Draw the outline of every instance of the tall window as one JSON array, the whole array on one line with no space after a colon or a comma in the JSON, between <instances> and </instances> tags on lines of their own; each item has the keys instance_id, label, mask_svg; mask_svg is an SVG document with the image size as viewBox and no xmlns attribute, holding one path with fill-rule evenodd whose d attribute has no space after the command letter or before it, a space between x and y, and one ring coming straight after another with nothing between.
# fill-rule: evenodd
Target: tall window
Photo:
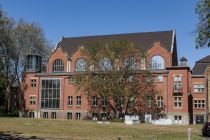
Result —
<instances>
[{"instance_id":1,"label":"tall window","mask_svg":"<svg viewBox=\"0 0 210 140\"><path fill-rule=\"evenodd\" d=\"M180 96L175 96L174 99L174 107L181 107L182 105L182 97Z\"/></svg>"},{"instance_id":2,"label":"tall window","mask_svg":"<svg viewBox=\"0 0 210 140\"><path fill-rule=\"evenodd\" d=\"M43 79L41 82L41 108L59 108L60 106L60 79Z\"/></svg>"},{"instance_id":3,"label":"tall window","mask_svg":"<svg viewBox=\"0 0 210 140\"><path fill-rule=\"evenodd\" d=\"M101 101L102 102L102 106L106 106L106 97L104 96L102 96Z\"/></svg>"},{"instance_id":4,"label":"tall window","mask_svg":"<svg viewBox=\"0 0 210 140\"><path fill-rule=\"evenodd\" d=\"M78 72L86 71L87 65L87 61L85 59L81 58L80 58L76 61L75 66L75 71Z\"/></svg>"},{"instance_id":5,"label":"tall window","mask_svg":"<svg viewBox=\"0 0 210 140\"><path fill-rule=\"evenodd\" d=\"M93 97L92 98L92 104L93 106L97 106L97 97L95 96Z\"/></svg>"},{"instance_id":6,"label":"tall window","mask_svg":"<svg viewBox=\"0 0 210 140\"><path fill-rule=\"evenodd\" d=\"M202 84L195 84L194 87L194 93L203 93L204 91L204 85Z\"/></svg>"},{"instance_id":7,"label":"tall window","mask_svg":"<svg viewBox=\"0 0 210 140\"><path fill-rule=\"evenodd\" d=\"M72 106L73 104L73 97L72 96L68 96L68 106Z\"/></svg>"},{"instance_id":8,"label":"tall window","mask_svg":"<svg viewBox=\"0 0 210 140\"><path fill-rule=\"evenodd\" d=\"M155 56L154 55L151 59L151 63L150 61L151 65L151 69L153 70L160 69L164 69L165 67L164 62L164 58L158 55Z\"/></svg>"},{"instance_id":9,"label":"tall window","mask_svg":"<svg viewBox=\"0 0 210 140\"><path fill-rule=\"evenodd\" d=\"M194 107L197 109L204 109L205 107L205 100L194 100Z\"/></svg>"},{"instance_id":10,"label":"tall window","mask_svg":"<svg viewBox=\"0 0 210 140\"><path fill-rule=\"evenodd\" d=\"M158 96L157 99L157 104L159 108L162 108L163 106L163 97L162 96Z\"/></svg>"},{"instance_id":11,"label":"tall window","mask_svg":"<svg viewBox=\"0 0 210 140\"><path fill-rule=\"evenodd\" d=\"M146 69L145 66L145 58L141 58L141 70L145 70Z\"/></svg>"},{"instance_id":12,"label":"tall window","mask_svg":"<svg viewBox=\"0 0 210 140\"><path fill-rule=\"evenodd\" d=\"M174 76L174 92L177 92L182 91L182 85L181 80L181 76L177 75L178 76Z\"/></svg>"},{"instance_id":13,"label":"tall window","mask_svg":"<svg viewBox=\"0 0 210 140\"><path fill-rule=\"evenodd\" d=\"M149 96L147 98L147 105L150 109L152 106L152 98L153 97Z\"/></svg>"},{"instance_id":14,"label":"tall window","mask_svg":"<svg viewBox=\"0 0 210 140\"><path fill-rule=\"evenodd\" d=\"M104 58L100 60L99 63L100 69L103 71L111 70L112 68L111 62L108 58Z\"/></svg>"},{"instance_id":15,"label":"tall window","mask_svg":"<svg viewBox=\"0 0 210 140\"><path fill-rule=\"evenodd\" d=\"M133 57L128 57L126 58L124 64L125 62L125 68L129 69L130 70L135 70L136 66L135 58Z\"/></svg>"},{"instance_id":16,"label":"tall window","mask_svg":"<svg viewBox=\"0 0 210 140\"><path fill-rule=\"evenodd\" d=\"M60 59L56 59L53 63L53 72L64 72L64 65L62 60Z\"/></svg>"},{"instance_id":17,"label":"tall window","mask_svg":"<svg viewBox=\"0 0 210 140\"><path fill-rule=\"evenodd\" d=\"M76 105L79 106L81 105L81 96L77 96L76 99Z\"/></svg>"},{"instance_id":18,"label":"tall window","mask_svg":"<svg viewBox=\"0 0 210 140\"><path fill-rule=\"evenodd\" d=\"M182 116L174 116L174 120L175 122L173 123L178 124L182 124Z\"/></svg>"}]
</instances>

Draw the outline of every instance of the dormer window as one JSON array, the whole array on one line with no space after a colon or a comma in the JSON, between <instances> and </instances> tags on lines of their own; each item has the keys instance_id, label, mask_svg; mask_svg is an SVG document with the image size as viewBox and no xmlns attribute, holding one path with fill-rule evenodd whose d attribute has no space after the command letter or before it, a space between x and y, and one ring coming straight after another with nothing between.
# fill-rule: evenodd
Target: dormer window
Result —
<instances>
[{"instance_id":1,"label":"dormer window","mask_svg":"<svg viewBox=\"0 0 210 140\"><path fill-rule=\"evenodd\" d=\"M87 65L87 61L85 59L81 58L80 58L76 61L75 66L75 71L78 72L86 71Z\"/></svg>"},{"instance_id":2,"label":"dormer window","mask_svg":"<svg viewBox=\"0 0 210 140\"><path fill-rule=\"evenodd\" d=\"M60 59L56 59L53 63L53 72L64 72L64 65L62 60Z\"/></svg>"},{"instance_id":3,"label":"dormer window","mask_svg":"<svg viewBox=\"0 0 210 140\"><path fill-rule=\"evenodd\" d=\"M162 56L156 55L152 57L151 60L150 65L151 63L151 68L152 70L163 69L165 68L164 63L164 58Z\"/></svg>"}]
</instances>

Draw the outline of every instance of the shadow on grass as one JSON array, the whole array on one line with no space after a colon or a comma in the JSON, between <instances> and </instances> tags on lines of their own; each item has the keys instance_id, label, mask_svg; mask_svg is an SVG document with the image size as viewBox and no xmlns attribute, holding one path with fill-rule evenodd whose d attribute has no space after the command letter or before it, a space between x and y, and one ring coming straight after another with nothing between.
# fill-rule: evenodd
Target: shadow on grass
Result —
<instances>
[{"instance_id":1,"label":"shadow on grass","mask_svg":"<svg viewBox=\"0 0 210 140\"><path fill-rule=\"evenodd\" d=\"M14 131L16 132L6 131L7 132L0 131L0 140L45 140L43 138L39 138L35 136L28 137L20 136L22 133L18 132Z\"/></svg>"}]
</instances>

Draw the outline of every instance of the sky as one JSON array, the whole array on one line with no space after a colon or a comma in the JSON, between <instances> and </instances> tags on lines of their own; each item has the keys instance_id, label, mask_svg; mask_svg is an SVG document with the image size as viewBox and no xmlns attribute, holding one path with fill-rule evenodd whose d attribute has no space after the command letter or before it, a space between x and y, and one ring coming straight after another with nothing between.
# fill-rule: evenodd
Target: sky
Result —
<instances>
[{"instance_id":1,"label":"sky","mask_svg":"<svg viewBox=\"0 0 210 140\"><path fill-rule=\"evenodd\" d=\"M72 37L96 35L114 34L159 31L172 30L176 30L177 47L178 55L178 59L184 56L188 59L188 64L192 69L196 61L210 54L210 48L200 49L195 49L195 39L196 35L195 31L198 21L198 17L195 13L196 0L0 0L1 8L6 12L7 16L14 18L17 22L21 18L28 22L36 22L41 26L45 33L46 37L52 44L55 47L62 37Z\"/></svg>"}]
</instances>

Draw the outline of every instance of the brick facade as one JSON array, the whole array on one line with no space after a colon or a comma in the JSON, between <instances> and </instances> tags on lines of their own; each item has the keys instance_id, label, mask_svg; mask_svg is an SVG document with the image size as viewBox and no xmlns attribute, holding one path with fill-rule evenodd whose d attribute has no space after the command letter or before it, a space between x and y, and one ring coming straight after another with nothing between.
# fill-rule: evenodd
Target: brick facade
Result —
<instances>
[{"instance_id":1,"label":"brick facade","mask_svg":"<svg viewBox=\"0 0 210 140\"><path fill-rule=\"evenodd\" d=\"M76 119L84 119L88 114L89 105L86 97L81 92L77 91L74 85L69 82L69 76L74 73L75 63L79 58L83 58L80 48L75 51L71 56L63 50L58 46L49 57L47 65L47 72L43 73L31 72L25 73L25 80L26 88L24 92L25 104L25 109L33 113L31 117L41 118L46 117L46 113L48 114L48 118L53 118L53 112L57 113L55 119L65 119L69 118ZM176 65L177 61L177 52L175 47L173 48L173 52L169 51L163 44L162 42L154 40L153 46L146 51L146 68L148 69L150 65L151 58L156 55L162 56L164 59L165 67L163 70L155 71L153 74L153 78L155 78L156 87L161 92L156 96L162 96L163 100L165 117L171 119L173 123L189 124L190 122L196 123L196 115L203 115L206 121L206 107L207 101L205 101L205 108L194 108L194 100L206 100L207 89L202 93L194 93L194 89L193 85L197 83L206 85L205 77L197 77L191 75L191 71L189 67L179 66ZM45 79L60 79L60 88L59 95L60 93L59 109L45 109L41 108L41 104L42 80ZM52 67L53 63L56 59L62 60L64 64L64 73L53 73ZM182 91L178 94L174 92L174 76L180 76L181 78ZM181 97L181 104L179 107L175 107L174 102L176 97ZM77 96L81 96L81 105L76 105L77 100ZM157 76L163 75L163 81L157 81ZM72 100L72 105L68 105L68 97L71 96ZM32 86L32 79L36 79L36 86ZM35 97L35 104L32 103L32 96ZM181 120L176 121L180 116ZM78 118L79 113L80 113L80 117Z\"/></svg>"}]
</instances>

